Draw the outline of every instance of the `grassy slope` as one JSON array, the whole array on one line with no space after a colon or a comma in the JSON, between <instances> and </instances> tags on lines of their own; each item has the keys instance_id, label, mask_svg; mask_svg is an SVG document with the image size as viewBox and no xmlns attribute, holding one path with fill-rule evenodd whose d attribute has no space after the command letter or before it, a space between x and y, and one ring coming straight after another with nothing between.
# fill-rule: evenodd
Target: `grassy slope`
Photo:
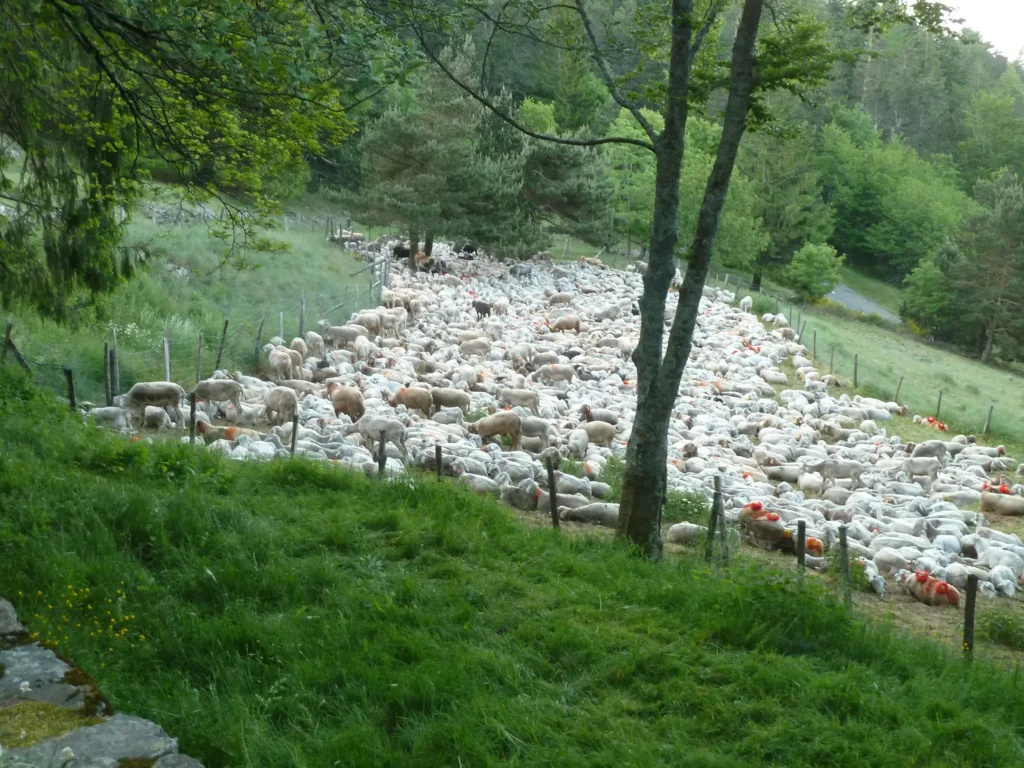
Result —
<instances>
[{"instance_id":1,"label":"grassy slope","mask_svg":"<svg viewBox=\"0 0 1024 768\"><path fill-rule=\"evenodd\" d=\"M79 398L100 402L103 396L102 343L112 341L112 327L118 327L122 391L138 380L163 378L162 337L171 330L172 378L187 387L194 382L199 334L204 334L204 375L212 373L224 319L230 320L223 364L252 370L256 335L262 316L267 315L263 336L264 342L279 332L279 312L284 312L284 330L288 340L297 334L301 292L307 297L306 329L312 329L323 311L344 303L329 316L336 321L367 302L368 272L353 278L351 274L363 265L335 245L324 243L322 224L291 227L289 233L279 230L272 235L289 246L287 253L252 255L256 268L240 272L215 269L222 243L209 237L203 225L153 226L149 220L139 216L128 228L125 243L147 243L155 256L140 274L95 306L81 311L71 325L60 326L40 319L29 307L14 307L7 315L14 323L14 341L34 366L38 382L53 392L64 392L62 365L74 368ZM193 270L185 280L168 270L172 265Z\"/></svg>"},{"instance_id":2,"label":"grassy slope","mask_svg":"<svg viewBox=\"0 0 1024 768\"><path fill-rule=\"evenodd\" d=\"M425 479L415 487L380 483L303 461L240 465L184 446L149 447L83 428L9 374L0 383L0 583L33 626L93 673L118 708L160 721L208 766L471 765L927 766L1019 764L1024 754L1024 722L1016 680L981 663L967 666L939 646L863 625L847 615L827 592L760 564L738 564L723 576L686 557L657 565L635 559L606 539L565 537L519 524L510 512L457 488ZM108 621L128 632L111 641Z\"/></svg>"}]
</instances>

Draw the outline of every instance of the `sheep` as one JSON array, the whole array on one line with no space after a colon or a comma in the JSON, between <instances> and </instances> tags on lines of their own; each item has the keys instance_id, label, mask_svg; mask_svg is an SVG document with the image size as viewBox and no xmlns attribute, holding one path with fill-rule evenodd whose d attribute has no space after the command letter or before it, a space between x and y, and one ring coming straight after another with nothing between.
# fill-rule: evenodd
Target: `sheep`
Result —
<instances>
[{"instance_id":1,"label":"sheep","mask_svg":"<svg viewBox=\"0 0 1024 768\"><path fill-rule=\"evenodd\" d=\"M550 330L558 332L558 331L573 330L578 334L580 331L580 320L578 316L571 315L558 318L550 324Z\"/></svg>"},{"instance_id":2,"label":"sheep","mask_svg":"<svg viewBox=\"0 0 1024 768\"><path fill-rule=\"evenodd\" d=\"M540 380L545 382L558 381L571 381L576 374L575 369L570 365L545 364L532 373L529 378L534 381Z\"/></svg>"},{"instance_id":3,"label":"sheep","mask_svg":"<svg viewBox=\"0 0 1024 768\"><path fill-rule=\"evenodd\" d=\"M437 409L444 407L457 407L461 409L463 413L468 413L471 403L469 395L459 390L448 388L435 387L430 390L433 406Z\"/></svg>"},{"instance_id":4,"label":"sheep","mask_svg":"<svg viewBox=\"0 0 1024 768\"><path fill-rule=\"evenodd\" d=\"M525 407L531 410L535 415L539 414L539 407L540 399L537 393L529 390L521 389L499 389L496 395L498 402L507 405Z\"/></svg>"},{"instance_id":5,"label":"sheep","mask_svg":"<svg viewBox=\"0 0 1024 768\"><path fill-rule=\"evenodd\" d=\"M269 343L263 347L263 351L267 354L268 358L267 362L269 374L272 381L276 381L292 377L292 358L284 348L278 347L271 343Z\"/></svg>"},{"instance_id":6,"label":"sheep","mask_svg":"<svg viewBox=\"0 0 1024 768\"><path fill-rule=\"evenodd\" d=\"M588 441L595 444L602 444L609 448L618 431L615 426L602 421L592 421L580 424L579 428L587 433Z\"/></svg>"},{"instance_id":7,"label":"sheep","mask_svg":"<svg viewBox=\"0 0 1024 768\"><path fill-rule=\"evenodd\" d=\"M231 379L210 379L199 381L192 392L197 398L207 402L230 402L239 413L242 409L241 400L243 389L241 384Z\"/></svg>"},{"instance_id":8,"label":"sheep","mask_svg":"<svg viewBox=\"0 0 1024 768\"><path fill-rule=\"evenodd\" d=\"M183 388L172 382L140 382L132 386L124 397L124 405L132 411L133 417L137 417L141 421L143 417L143 409L148 405L172 409L176 415L175 423L181 425L184 421L180 408L181 401L186 396Z\"/></svg>"},{"instance_id":9,"label":"sheep","mask_svg":"<svg viewBox=\"0 0 1024 768\"><path fill-rule=\"evenodd\" d=\"M1024 497L994 493L985 492L981 494L979 511L984 512L990 512L1003 515L1012 516L1017 516L1024 515Z\"/></svg>"},{"instance_id":10,"label":"sheep","mask_svg":"<svg viewBox=\"0 0 1024 768\"><path fill-rule=\"evenodd\" d=\"M564 506L558 507L559 516L562 520L588 522L597 523L611 528L617 527L619 507L618 503L596 502L573 508Z\"/></svg>"},{"instance_id":11,"label":"sheep","mask_svg":"<svg viewBox=\"0 0 1024 768\"><path fill-rule=\"evenodd\" d=\"M753 301L752 297L748 295L741 299L739 306L742 312L749 313L752 307Z\"/></svg>"},{"instance_id":12,"label":"sheep","mask_svg":"<svg viewBox=\"0 0 1024 768\"><path fill-rule=\"evenodd\" d=\"M366 329L370 333L381 334L381 315L373 311L356 312L351 316L349 324L359 326Z\"/></svg>"},{"instance_id":13,"label":"sheep","mask_svg":"<svg viewBox=\"0 0 1024 768\"><path fill-rule=\"evenodd\" d=\"M383 431L385 440L395 445L400 451L403 457L407 456L406 439L406 428L400 421L379 416L372 416L367 414L354 423L344 427L344 434L348 435L357 433L361 435L369 450L373 455L376 442Z\"/></svg>"},{"instance_id":14,"label":"sheep","mask_svg":"<svg viewBox=\"0 0 1024 768\"><path fill-rule=\"evenodd\" d=\"M300 359L300 367L302 363L309 355L308 348L305 341L301 338L297 337L290 342L289 347L292 350L299 353Z\"/></svg>"},{"instance_id":15,"label":"sheep","mask_svg":"<svg viewBox=\"0 0 1024 768\"><path fill-rule=\"evenodd\" d=\"M486 357L489 353L491 348L490 342L480 338L464 341L459 347L460 354L465 357L476 356Z\"/></svg>"},{"instance_id":16,"label":"sheep","mask_svg":"<svg viewBox=\"0 0 1024 768\"><path fill-rule=\"evenodd\" d=\"M549 305L553 306L561 304L569 304L572 300L572 294L561 292L552 295L548 300Z\"/></svg>"},{"instance_id":17,"label":"sheep","mask_svg":"<svg viewBox=\"0 0 1024 768\"><path fill-rule=\"evenodd\" d=\"M125 407L109 406L105 407L94 408L89 412L93 417L98 426L124 431L130 431L133 427L132 413L131 409Z\"/></svg>"},{"instance_id":18,"label":"sheep","mask_svg":"<svg viewBox=\"0 0 1024 768\"><path fill-rule=\"evenodd\" d=\"M431 416L433 404L431 392L429 390L411 387L401 387L393 396L389 401L389 405L393 407L400 405L404 405L410 409L415 409L419 410L427 417Z\"/></svg>"},{"instance_id":19,"label":"sheep","mask_svg":"<svg viewBox=\"0 0 1024 768\"><path fill-rule=\"evenodd\" d=\"M264 395L264 405L268 422L272 424L279 424L291 421L298 412L298 400L295 390L284 386L276 386Z\"/></svg>"},{"instance_id":20,"label":"sheep","mask_svg":"<svg viewBox=\"0 0 1024 768\"><path fill-rule=\"evenodd\" d=\"M344 326L331 326L325 321L320 321L321 332L325 341L330 341L335 348L341 348L350 346L360 337L368 337L370 332L366 327L354 324L348 324Z\"/></svg>"},{"instance_id":21,"label":"sheep","mask_svg":"<svg viewBox=\"0 0 1024 768\"><path fill-rule=\"evenodd\" d=\"M522 431L521 418L512 411L496 413L491 416L485 417L467 425L468 431L481 437L485 444L490 437L498 435L505 435L512 438L512 450L518 450Z\"/></svg>"},{"instance_id":22,"label":"sheep","mask_svg":"<svg viewBox=\"0 0 1024 768\"><path fill-rule=\"evenodd\" d=\"M323 359L325 352L325 346L323 337L318 333L314 331L308 331L305 335L305 342L308 350L309 356L319 359Z\"/></svg>"},{"instance_id":23,"label":"sheep","mask_svg":"<svg viewBox=\"0 0 1024 768\"><path fill-rule=\"evenodd\" d=\"M341 386L333 382L327 385L327 393L331 401L335 416L345 413L354 422L359 420L365 414L365 403L362 393L354 387Z\"/></svg>"},{"instance_id":24,"label":"sheep","mask_svg":"<svg viewBox=\"0 0 1024 768\"><path fill-rule=\"evenodd\" d=\"M481 300L473 301L473 307L477 314L478 319L481 319L486 316L490 316L493 306L492 304Z\"/></svg>"},{"instance_id":25,"label":"sheep","mask_svg":"<svg viewBox=\"0 0 1024 768\"><path fill-rule=\"evenodd\" d=\"M168 429L172 426L170 418L165 409L155 406L146 406L144 410L143 423L144 427L157 430Z\"/></svg>"}]
</instances>

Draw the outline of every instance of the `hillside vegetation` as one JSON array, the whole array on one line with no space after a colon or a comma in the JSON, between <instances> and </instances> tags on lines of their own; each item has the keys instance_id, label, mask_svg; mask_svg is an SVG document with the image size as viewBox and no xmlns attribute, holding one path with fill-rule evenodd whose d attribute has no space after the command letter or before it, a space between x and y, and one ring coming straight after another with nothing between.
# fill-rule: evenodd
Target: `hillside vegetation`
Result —
<instances>
[{"instance_id":1,"label":"hillside vegetation","mask_svg":"<svg viewBox=\"0 0 1024 768\"><path fill-rule=\"evenodd\" d=\"M182 748L212 768L249 765L559 765L1000 766L1016 764L1024 753L1024 722L1017 679L980 662L969 666L944 648L860 623L825 590L760 563L738 560L727 573L713 572L688 555L653 565L605 538L572 537L524 526L509 511L446 482L379 483L305 460L239 464L184 445L149 446L88 428L7 368L0 380L0 582L39 637L92 672L117 709L152 718L181 739Z\"/></svg>"}]
</instances>

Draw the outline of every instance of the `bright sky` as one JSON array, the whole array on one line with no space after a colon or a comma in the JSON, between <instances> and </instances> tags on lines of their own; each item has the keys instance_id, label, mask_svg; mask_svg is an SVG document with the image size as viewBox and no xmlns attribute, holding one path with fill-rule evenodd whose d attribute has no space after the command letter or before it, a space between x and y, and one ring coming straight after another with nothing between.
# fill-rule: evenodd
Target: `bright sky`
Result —
<instances>
[{"instance_id":1,"label":"bright sky","mask_svg":"<svg viewBox=\"0 0 1024 768\"><path fill-rule=\"evenodd\" d=\"M1012 61L1016 59L1024 45L1024 0L947 0L948 4L956 9L955 17L963 19L966 26L979 32L983 39L992 44L994 48Z\"/></svg>"}]
</instances>

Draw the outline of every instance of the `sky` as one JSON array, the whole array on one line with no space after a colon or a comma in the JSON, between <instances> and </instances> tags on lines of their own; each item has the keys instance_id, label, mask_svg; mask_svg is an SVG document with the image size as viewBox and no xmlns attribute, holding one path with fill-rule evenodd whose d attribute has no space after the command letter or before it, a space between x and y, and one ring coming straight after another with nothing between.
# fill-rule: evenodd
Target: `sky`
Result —
<instances>
[{"instance_id":1,"label":"sky","mask_svg":"<svg viewBox=\"0 0 1024 768\"><path fill-rule=\"evenodd\" d=\"M1024 45L1024 0L945 0L958 11L953 16L963 19L966 26L979 32L984 40L992 44L995 49L1011 60L1015 60Z\"/></svg>"}]
</instances>

